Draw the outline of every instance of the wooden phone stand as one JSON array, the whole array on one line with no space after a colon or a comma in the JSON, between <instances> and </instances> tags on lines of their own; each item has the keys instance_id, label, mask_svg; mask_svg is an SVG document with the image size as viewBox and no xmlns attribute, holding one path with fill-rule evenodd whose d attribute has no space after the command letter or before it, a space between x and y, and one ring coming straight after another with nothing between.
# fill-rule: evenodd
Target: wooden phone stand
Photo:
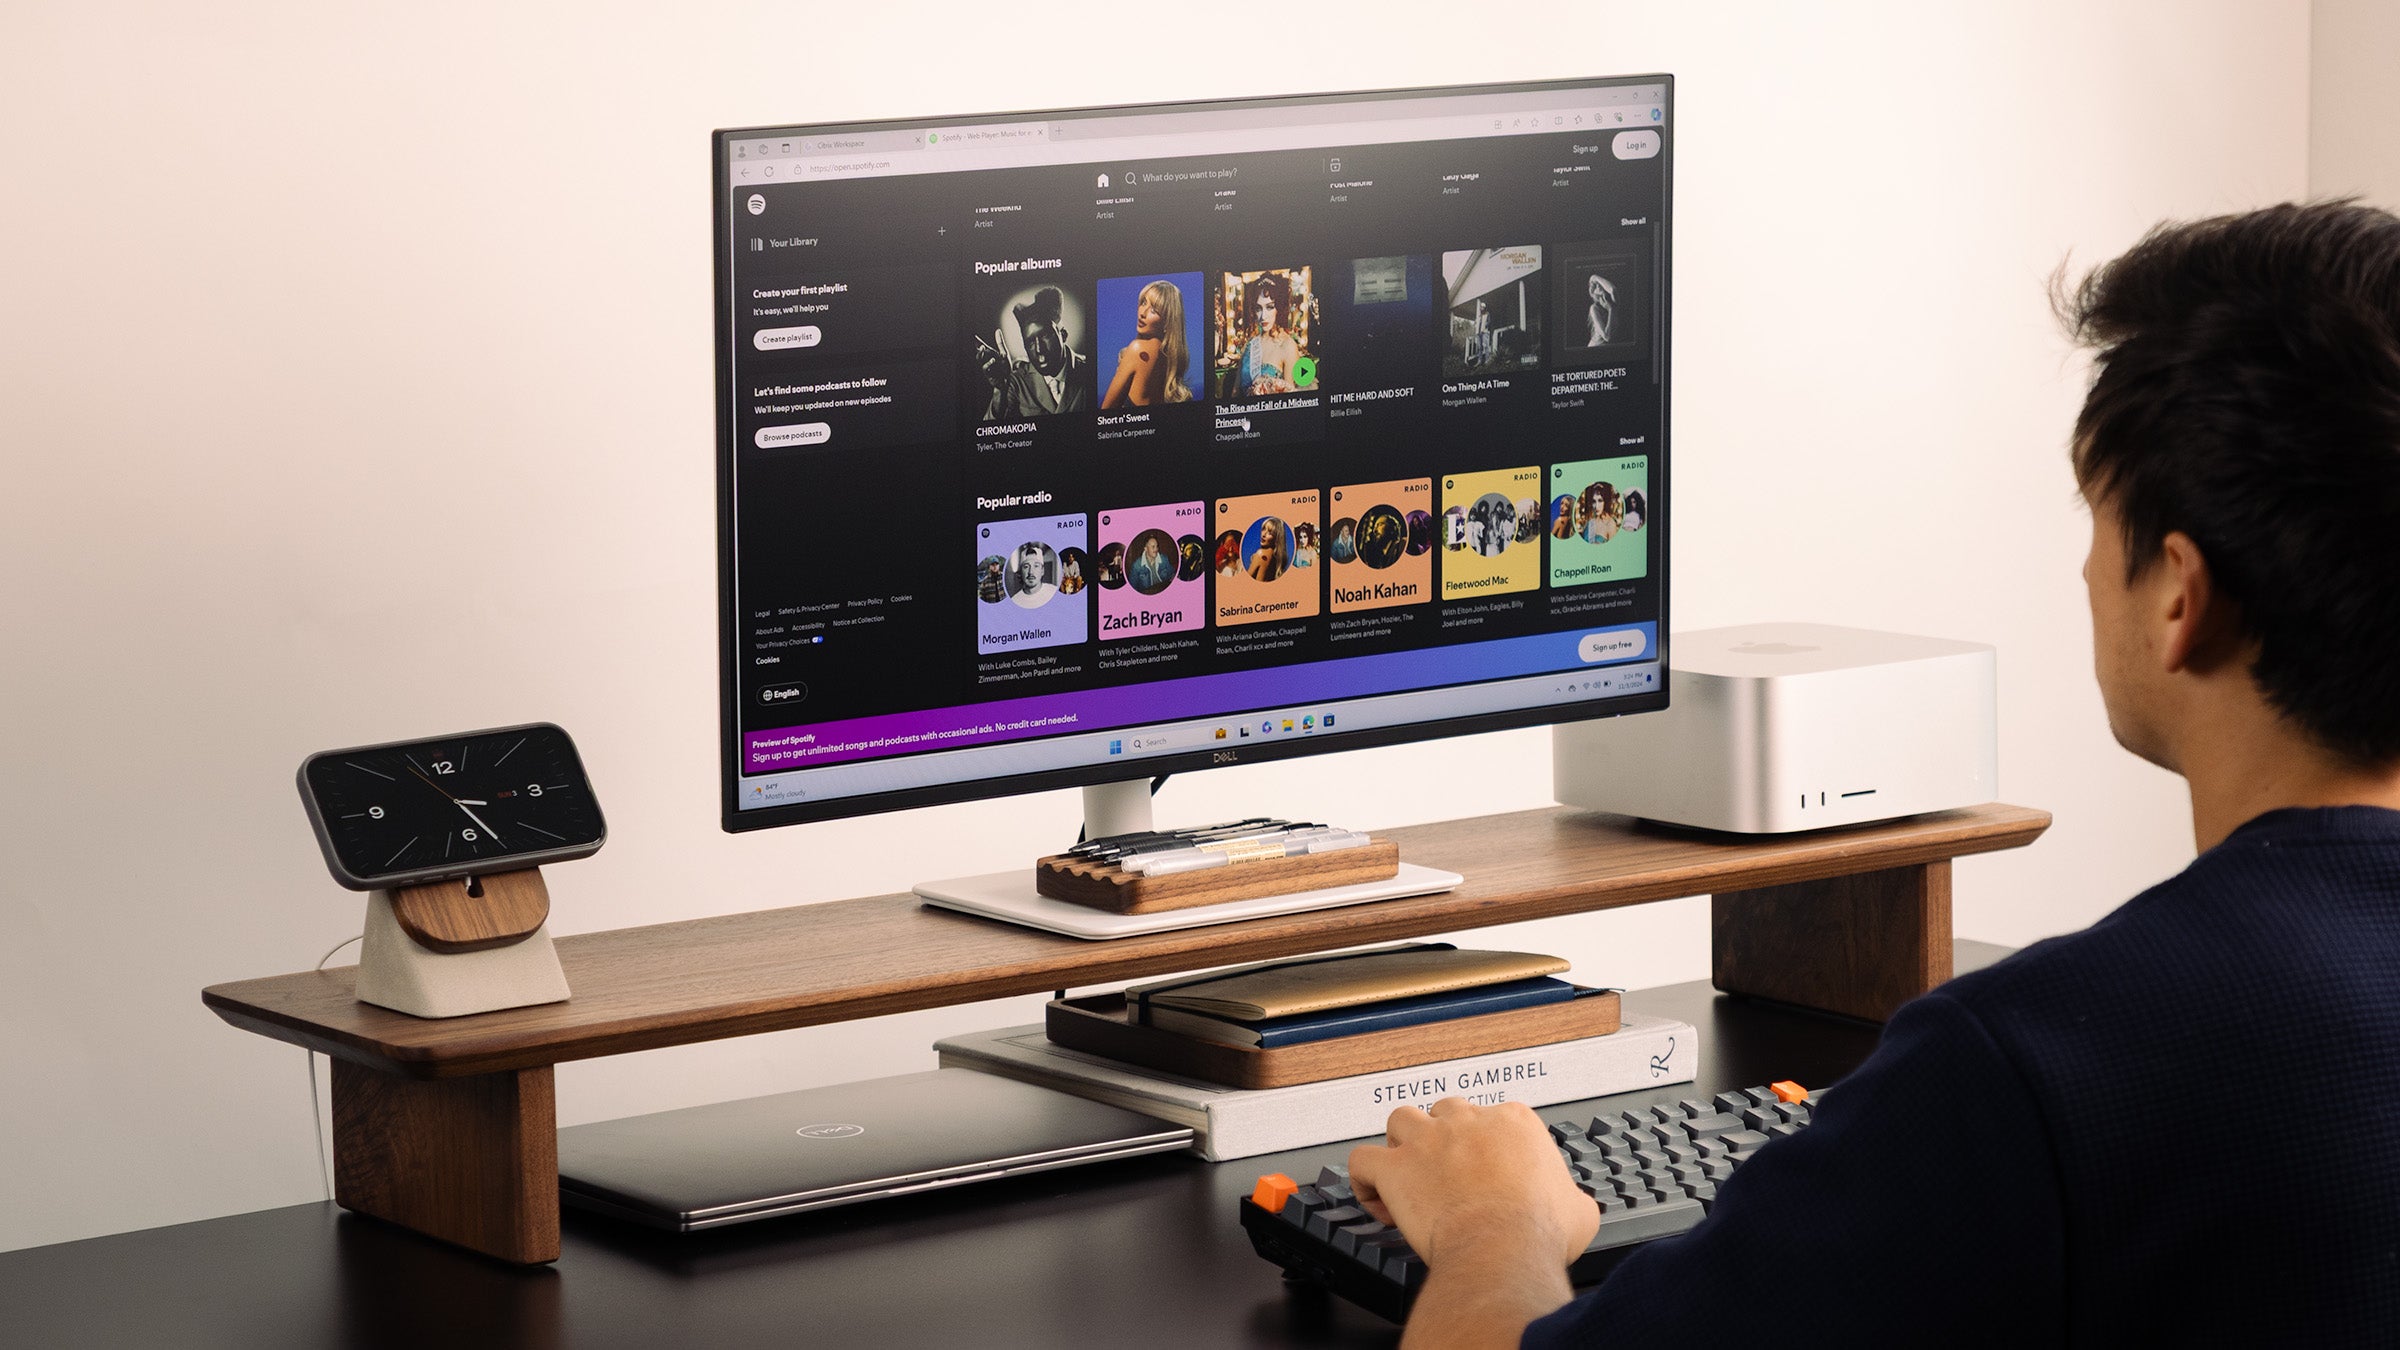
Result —
<instances>
[{"instance_id":1,"label":"wooden phone stand","mask_svg":"<svg viewBox=\"0 0 2400 1350\"><path fill-rule=\"evenodd\" d=\"M357 986L358 1000L423 1018L444 1018L563 1001L570 991L546 924L549 908L548 891L538 868L370 892Z\"/></svg>"}]
</instances>

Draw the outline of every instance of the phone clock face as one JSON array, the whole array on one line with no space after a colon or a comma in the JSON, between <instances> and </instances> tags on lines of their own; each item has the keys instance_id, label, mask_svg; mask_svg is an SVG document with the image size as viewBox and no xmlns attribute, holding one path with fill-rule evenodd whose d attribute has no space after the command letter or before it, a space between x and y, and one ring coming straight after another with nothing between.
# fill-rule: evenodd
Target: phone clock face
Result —
<instances>
[{"instance_id":1,"label":"phone clock face","mask_svg":"<svg viewBox=\"0 0 2400 1350\"><path fill-rule=\"evenodd\" d=\"M533 724L424 740L324 752L305 760L299 775L301 792L335 878L353 889L399 886L515 869L590 855L606 837L603 818L571 738L555 724Z\"/></svg>"}]
</instances>

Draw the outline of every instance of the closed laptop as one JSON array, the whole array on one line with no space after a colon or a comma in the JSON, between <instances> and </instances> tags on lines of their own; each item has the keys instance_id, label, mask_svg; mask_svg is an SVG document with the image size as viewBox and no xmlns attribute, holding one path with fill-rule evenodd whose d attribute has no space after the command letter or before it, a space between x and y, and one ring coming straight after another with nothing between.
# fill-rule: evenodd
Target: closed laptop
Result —
<instances>
[{"instance_id":1,"label":"closed laptop","mask_svg":"<svg viewBox=\"0 0 2400 1350\"><path fill-rule=\"evenodd\" d=\"M563 1128L558 1132L562 1203L659 1227L687 1231L1184 1147L1194 1138L1191 1129L1034 1085L964 1069L943 1069Z\"/></svg>"}]
</instances>

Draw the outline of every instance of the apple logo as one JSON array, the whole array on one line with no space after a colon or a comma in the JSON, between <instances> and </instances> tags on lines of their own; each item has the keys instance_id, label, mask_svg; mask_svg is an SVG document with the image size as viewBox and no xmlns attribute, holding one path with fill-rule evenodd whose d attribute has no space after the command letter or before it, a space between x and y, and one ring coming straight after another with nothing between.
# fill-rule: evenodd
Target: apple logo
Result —
<instances>
[{"instance_id":1,"label":"apple logo","mask_svg":"<svg viewBox=\"0 0 2400 1350\"><path fill-rule=\"evenodd\" d=\"M1822 650L1820 646L1777 642L1752 642L1735 646L1731 650L1736 653L1752 655L1789 655Z\"/></svg>"}]
</instances>

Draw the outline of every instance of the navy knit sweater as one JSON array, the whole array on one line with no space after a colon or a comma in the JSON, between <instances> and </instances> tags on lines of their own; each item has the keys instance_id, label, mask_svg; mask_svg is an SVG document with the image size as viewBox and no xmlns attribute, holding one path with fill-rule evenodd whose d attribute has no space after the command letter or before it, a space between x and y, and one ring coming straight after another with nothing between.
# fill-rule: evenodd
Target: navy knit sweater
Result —
<instances>
[{"instance_id":1,"label":"navy knit sweater","mask_svg":"<svg viewBox=\"0 0 2400 1350\"><path fill-rule=\"evenodd\" d=\"M1634 1253L1601 1286L1527 1330L1525 1347L1695 1345L1755 1339L1763 1344L2400 1345L2400 811L2349 807L2269 812L2085 931L2041 943L1912 1001L1891 1020L1876 1052L1824 1099L1807 1131L1770 1144L1730 1179L1700 1227Z\"/></svg>"}]
</instances>

